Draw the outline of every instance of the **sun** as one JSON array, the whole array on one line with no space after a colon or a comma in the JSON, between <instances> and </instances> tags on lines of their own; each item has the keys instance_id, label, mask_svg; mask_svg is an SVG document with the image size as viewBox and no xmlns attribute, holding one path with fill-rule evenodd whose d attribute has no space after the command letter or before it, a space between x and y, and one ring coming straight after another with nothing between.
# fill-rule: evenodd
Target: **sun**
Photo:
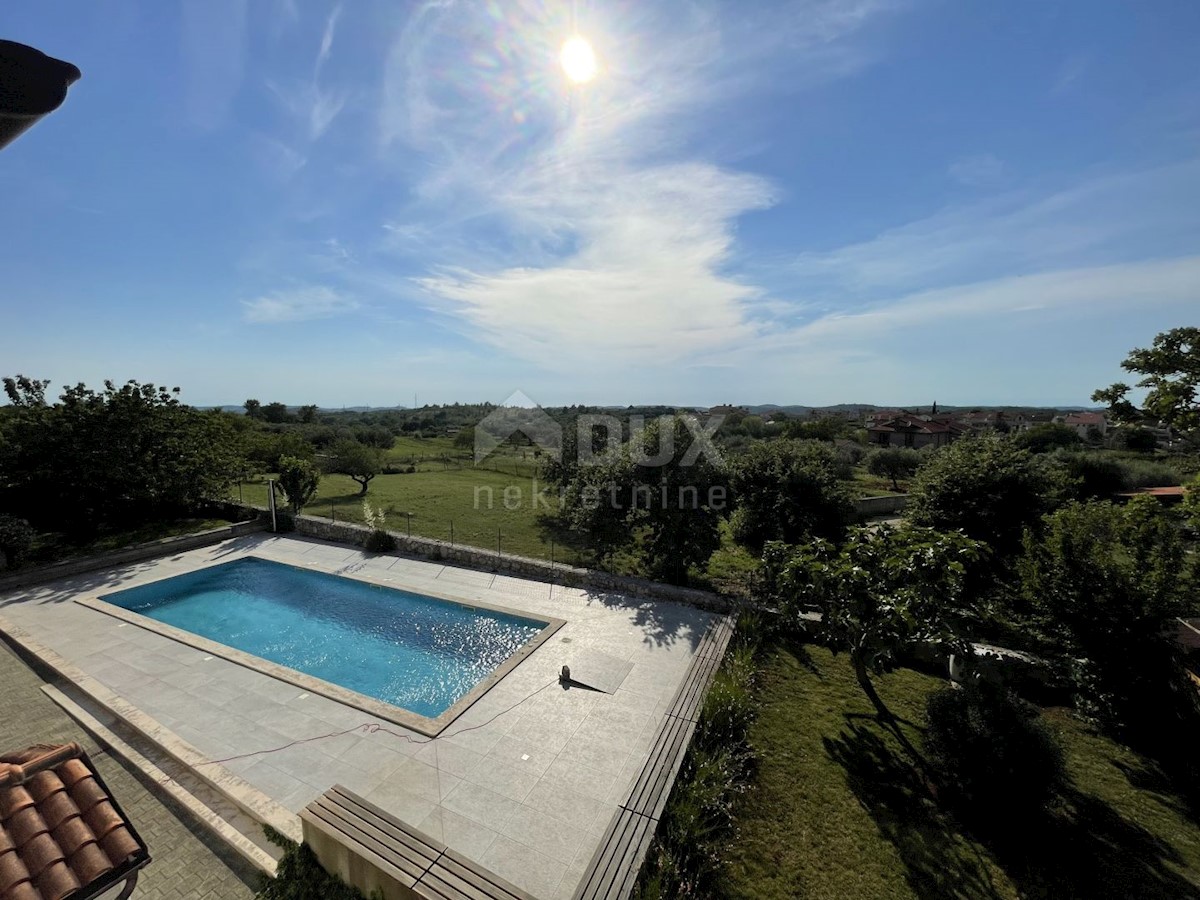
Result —
<instances>
[{"instance_id":1,"label":"sun","mask_svg":"<svg viewBox=\"0 0 1200 900\"><path fill-rule=\"evenodd\" d=\"M563 45L560 55L560 61L565 74L569 80L577 84L581 84L591 81L597 73L597 60L591 44L584 38L580 36L575 36L568 39Z\"/></svg>"}]
</instances>

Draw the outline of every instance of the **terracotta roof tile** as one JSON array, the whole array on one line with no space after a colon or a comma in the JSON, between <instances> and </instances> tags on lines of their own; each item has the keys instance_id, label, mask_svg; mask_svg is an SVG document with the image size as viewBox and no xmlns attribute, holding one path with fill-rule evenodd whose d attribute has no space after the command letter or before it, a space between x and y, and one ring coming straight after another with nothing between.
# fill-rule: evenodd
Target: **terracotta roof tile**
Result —
<instances>
[{"instance_id":1,"label":"terracotta roof tile","mask_svg":"<svg viewBox=\"0 0 1200 900\"><path fill-rule=\"evenodd\" d=\"M146 849L77 743L58 746L39 745L0 757L0 900L69 900L77 896L91 896L96 889L122 879L150 860Z\"/></svg>"}]
</instances>

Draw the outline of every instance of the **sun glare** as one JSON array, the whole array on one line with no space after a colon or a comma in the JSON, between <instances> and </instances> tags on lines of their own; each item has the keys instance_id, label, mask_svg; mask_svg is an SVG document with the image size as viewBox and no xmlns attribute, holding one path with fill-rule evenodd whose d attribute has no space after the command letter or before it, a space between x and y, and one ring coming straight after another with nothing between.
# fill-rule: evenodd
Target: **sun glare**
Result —
<instances>
[{"instance_id":1,"label":"sun glare","mask_svg":"<svg viewBox=\"0 0 1200 900\"><path fill-rule=\"evenodd\" d=\"M597 63L595 54L591 45L586 39L580 36L574 36L567 40L563 45L560 55L561 66L569 80L577 84L585 83L593 79L597 72Z\"/></svg>"}]
</instances>

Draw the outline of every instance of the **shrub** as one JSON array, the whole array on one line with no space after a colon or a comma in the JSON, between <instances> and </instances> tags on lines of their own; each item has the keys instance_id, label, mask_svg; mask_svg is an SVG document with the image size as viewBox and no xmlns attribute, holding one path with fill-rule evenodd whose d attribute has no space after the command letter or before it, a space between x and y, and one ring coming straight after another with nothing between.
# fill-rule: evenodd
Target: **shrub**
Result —
<instances>
[{"instance_id":1,"label":"shrub","mask_svg":"<svg viewBox=\"0 0 1200 900\"><path fill-rule=\"evenodd\" d=\"M1083 441L1075 429L1059 423L1041 423L1019 433L1013 440L1016 446L1037 453L1048 452L1060 447L1074 447L1080 445Z\"/></svg>"},{"instance_id":2,"label":"shrub","mask_svg":"<svg viewBox=\"0 0 1200 900\"><path fill-rule=\"evenodd\" d=\"M762 629L761 615L741 615L735 637L707 695L691 747L685 757L647 859L640 874L634 896L641 899L709 896L712 879L719 869L733 821L734 802L748 785L754 757L747 736L755 713L754 680L761 641L770 629Z\"/></svg>"},{"instance_id":3,"label":"shrub","mask_svg":"<svg viewBox=\"0 0 1200 900\"><path fill-rule=\"evenodd\" d=\"M372 508L369 501L363 500L363 507L364 521L371 530L365 542L365 549L371 552L388 552L396 549L396 540L386 531L386 516L382 508L376 509Z\"/></svg>"},{"instance_id":4,"label":"shrub","mask_svg":"<svg viewBox=\"0 0 1200 900\"><path fill-rule=\"evenodd\" d=\"M929 696L925 716L925 750L933 771L938 772L952 801L964 806L974 819L995 816L998 822L1011 822L1011 814L1037 812L1047 804L1065 780L1064 754L1057 740L1041 719L1039 710L1004 687L985 680L973 680L960 688L946 687Z\"/></svg>"},{"instance_id":5,"label":"shrub","mask_svg":"<svg viewBox=\"0 0 1200 900\"><path fill-rule=\"evenodd\" d=\"M368 535L364 544L366 551L377 553L383 553L395 550L396 546L396 541L388 532L384 531L373 530Z\"/></svg>"},{"instance_id":6,"label":"shrub","mask_svg":"<svg viewBox=\"0 0 1200 900\"><path fill-rule=\"evenodd\" d=\"M1179 472L1170 466L1145 460L1126 460L1121 463L1123 489L1128 490L1136 490L1140 488L1152 487L1173 486L1180 484L1181 479Z\"/></svg>"},{"instance_id":7,"label":"shrub","mask_svg":"<svg viewBox=\"0 0 1200 900\"><path fill-rule=\"evenodd\" d=\"M1063 462L1071 476L1077 480L1076 495L1081 499L1106 499L1124 489L1124 472L1120 463L1109 455L1086 453L1062 454L1059 459Z\"/></svg>"},{"instance_id":8,"label":"shrub","mask_svg":"<svg viewBox=\"0 0 1200 900\"><path fill-rule=\"evenodd\" d=\"M268 826L264 826L264 831L268 840L283 849L283 855L279 862L276 877L269 880L256 896L256 900L368 900L357 890L323 868L307 845L297 845ZM374 891L370 900L383 897L379 891Z\"/></svg>"},{"instance_id":9,"label":"shrub","mask_svg":"<svg viewBox=\"0 0 1200 900\"><path fill-rule=\"evenodd\" d=\"M14 568L21 564L31 549L34 541L35 533L27 521L8 515L0 514L0 552L7 561L8 566Z\"/></svg>"}]
</instances>

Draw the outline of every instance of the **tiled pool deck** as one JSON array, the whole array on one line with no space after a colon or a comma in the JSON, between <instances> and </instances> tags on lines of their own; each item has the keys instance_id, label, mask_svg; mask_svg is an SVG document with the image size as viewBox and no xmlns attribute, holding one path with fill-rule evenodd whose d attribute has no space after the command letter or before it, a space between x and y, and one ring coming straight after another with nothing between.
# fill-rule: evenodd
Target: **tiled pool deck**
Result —
<instances>
[{"instance_id":1,"label":"tiled pool deck","mask_svg":"<svg viewBox=\"0 0 1200 900\"><path fill-rule=\"evenodd\" d=\"M209 547L0 595L0 615L178 734L183 739L295 813L334 783L343 785L542 899L571 897L627 788L646 760L658 728L712 615L683 605L600 594L414 560L366 554L346 546L293 537L254 534ZM365 713L71 601L251 554L330 573L349 573L386 585L467 602L473 600L567 621L565 625L433 740ZM630 672L614 695L559 686L558 669L578 649L594 650L633 663ZM338 733L376 722L388 731Z\"/></svg>"}]
</instances>

